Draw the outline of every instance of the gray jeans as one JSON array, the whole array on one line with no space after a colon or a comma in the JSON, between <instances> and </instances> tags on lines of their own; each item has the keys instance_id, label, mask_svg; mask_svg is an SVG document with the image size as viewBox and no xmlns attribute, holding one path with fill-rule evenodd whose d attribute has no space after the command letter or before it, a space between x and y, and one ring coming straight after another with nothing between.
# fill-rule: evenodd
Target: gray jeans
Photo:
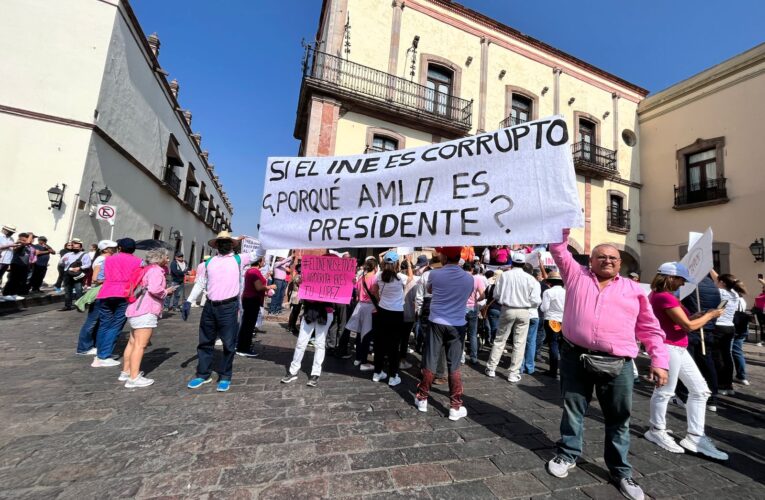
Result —
<instances>
[{"instance_id":1,"label":"gray jeans","mask_svg":"<svg viewBox=\"0 0 765 500\"><path fill-rule=\"evenodd\" d=\"M530 322L528 309L509 308L503 306L501 310L498 330L487 365L488 370L495 370L500 361L507 342L511 334L513 338L513 350L511 356L511 361L509 371L510 374L520 374L521 366L523 362L525 351L525 346Z\"/></svg>"}]
</instances>

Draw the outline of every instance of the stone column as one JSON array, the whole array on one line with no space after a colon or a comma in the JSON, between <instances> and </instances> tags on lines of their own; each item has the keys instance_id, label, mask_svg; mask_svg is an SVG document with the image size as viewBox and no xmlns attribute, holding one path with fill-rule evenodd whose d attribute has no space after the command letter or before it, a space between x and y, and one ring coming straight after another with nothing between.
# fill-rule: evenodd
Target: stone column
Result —
<instances>
[{"instance_id":1,"label":"stone column","mask_svg":"<svg viewBox=\"0 0 765 500\"><path fill-rule=\"evenodd\" d=\"M488 73L488 52L490 41L483 36L480 41L481 45L480 78L479 103L477 130L478 134L485 132L487 97Z\"/></svg>"}]
</instances>

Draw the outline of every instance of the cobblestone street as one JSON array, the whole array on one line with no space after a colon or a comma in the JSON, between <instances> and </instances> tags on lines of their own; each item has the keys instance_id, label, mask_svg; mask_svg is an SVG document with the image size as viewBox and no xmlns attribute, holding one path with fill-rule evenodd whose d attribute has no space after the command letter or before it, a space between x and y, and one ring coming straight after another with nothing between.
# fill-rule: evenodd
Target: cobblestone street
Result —
<instances>
[{"instance_id":1,"label":"cobblestone street","mask_svg":"<svg viewBox=\"0 0 765 500\"><path fill-rule=\"evenodd\" d=\"M0 433L0 498L286 498L293 499L334 497L468 499L491 498L622 498L617 489L608 482L602 456L603 429L597 404L593 405L587 423L585 457L565 480L547 475L543 464L551 457L561 412L558 385L546 376L527 376L515 387L501 377L490 379L482 374L485 351L479 368L463 367L467 418L454 423L446 418L448 400L444 386L436 388L427 414L416 412L411 401L417 378L417 365L402 375L403 383L395 388L371 382L371 374L354 371L351 361L327 357L318 389L305 386L313 352L307 352L299 380L289 385L279 384L296 339L276 323L266 323L267 333L259 337L260 358L235 360L231 392L219 395L212 383L192 392L184 386L195 370L196 327L201 309L194 309L188 324L175 316L162 321L144 360L144 370L157 382L148 389L129 390L116 380L120 368L89 368L91 358L74 355L77 332L85 317L81 313L52 311L0 318L0 414L4 423ZM765 498L765 358L762 347L747 345L751 387L738 387L737 396L722 398L718 414L707 413L707 432L731 458L724 464L689 455L671 455L640 437L648 424L648 401L652 388L644 382L636 386L632 424L631 460L636 478L648 495L657 498ZM676 435L685 432L685 411L671 406L667 422Z\"/></svg>"}]
</instances>

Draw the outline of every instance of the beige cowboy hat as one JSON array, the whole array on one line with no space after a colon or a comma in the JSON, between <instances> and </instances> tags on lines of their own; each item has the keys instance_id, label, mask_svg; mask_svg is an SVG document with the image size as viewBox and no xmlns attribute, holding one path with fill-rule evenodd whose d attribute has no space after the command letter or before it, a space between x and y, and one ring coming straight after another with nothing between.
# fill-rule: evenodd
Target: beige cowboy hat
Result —
<instances>
[{"instance_id":1,"label":"beige cowboy hat","mask_svg":"<svg viewBox=\"0 0 765 500\"><path fill-rule=\"evenodd\" d=\"M12 233L15 233L17 230L15 226L5 225L4 226L3 224L2 229L8 231Z\"/></svg>"},{"instance_id":2,"label":"beige cowboy hat","mask_svg":"<svg viewBox=\"0 0 765 500\"><path fill-rule=\"evenodd\" d=\"M561 274L557 271L550 271L547 275L547 276L546 280L551 281L562 281Z\"/></svg>"},{"instance_id":3,"label":"beige cowboy hat","mask_svg":"<svg viewBox=\"0 0 765 500\"><path fill-rule=\"evenodd\" d=\"M208 241L208 245L213 248L217 248L217 242L220 240L229 240L233 242L234 247L236 247L241 243L241 239L234 238L229 231L223 231L219 232L216 238L212 239Z\"/></svg>"}]
</instances>

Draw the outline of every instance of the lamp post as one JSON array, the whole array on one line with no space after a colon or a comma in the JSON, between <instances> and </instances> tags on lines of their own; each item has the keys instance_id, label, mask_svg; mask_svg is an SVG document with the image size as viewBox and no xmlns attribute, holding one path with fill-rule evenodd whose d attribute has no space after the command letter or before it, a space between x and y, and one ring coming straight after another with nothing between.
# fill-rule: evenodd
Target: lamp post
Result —
<instances>
[{"instance_id":1,"label":"lamp post","mask_svg":"<svg viewBox=\"0 0 765 500\"><path fill-rule=\"evenodd\" d=\"M54 208L60 210L62 205L63 200L63 196L66 188L66 184L62 184L61 189L58 184L56 186L51 188L47 191L48 197L50 204L49 210Z\"/></svg>"},{"instance_id":2,"label":"lamp post","mask_svg":"<svg viewBox=\"0 0 765 500\"><path fill-rule=\"evenodd\" d=\"M765 249L764 238L755 239L753 243L749 245L749 249L753 256L756 262L761 262L765 261Z\"/></svg>"}]
</instances>

